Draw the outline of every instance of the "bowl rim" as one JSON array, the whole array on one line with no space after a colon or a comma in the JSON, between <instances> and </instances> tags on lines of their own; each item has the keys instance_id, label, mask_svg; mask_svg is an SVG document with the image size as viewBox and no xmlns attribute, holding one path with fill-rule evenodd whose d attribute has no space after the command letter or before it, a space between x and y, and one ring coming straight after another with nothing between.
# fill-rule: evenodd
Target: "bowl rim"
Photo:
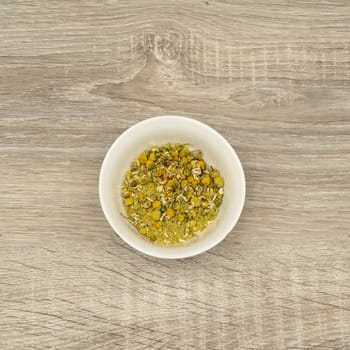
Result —
<instances>
[{"instance_id":1,"label":"bowl rim","mask_svg":"<svg viewBox=\"0 0 350 350\"><path fill-rule=\"evenodd\" d=\"M147 118L135 123L122 132L114 141L109 148L105 155L100 169L99 176L98 190L99 192L99 202L105 217L114 232L113 236L117 235L127 244L138 251L149 256L166 259L179 259L196 256L211 249L223 241L236 225L240 218L245 204L246 192L246 181L243 167L239 158L234 148L226 139L226 138L213 128L203 122L188 116L168 115L161 115ZM217 240L210 244L199 249L185 252L169 256L165 252L164 254L165 249L160 252L151 252L128 240L127 235L119 233L112 220L109 215L107 208L102 195L103 189L102 176L106 169L110 157L127 136L133 132L135 128L139 128L146 124L153 123L158 120L166 120L186 121L198 125L212 133L222 142L226 144L231 152L236 164L237 164L242 184L242 191L240 200L237 206L237 214L235 220L232 221L230 229Z\"/></svg>"}]
</instances>

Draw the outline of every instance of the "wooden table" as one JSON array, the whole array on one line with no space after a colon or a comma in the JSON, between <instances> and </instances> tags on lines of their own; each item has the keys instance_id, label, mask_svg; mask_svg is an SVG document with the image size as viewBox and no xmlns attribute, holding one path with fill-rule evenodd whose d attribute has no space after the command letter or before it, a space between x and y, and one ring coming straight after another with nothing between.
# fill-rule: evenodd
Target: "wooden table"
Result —
<instances>
[{"instance_id":1,"label":"wooden table","mask_svg":"<svg viewBox=\"0 0 350 350\"><path fill-rule=\"evenodd\" d=\"M116 1L18 1L2 0L0 4L0 179L0 349L85 349L282 349L349 350L350 343L350 2L346 0L330 1L277 0L273 1L234 0L210 1ZM238 152L246 173L247 193L245 209L237 226L222 243L207 253L185 260L167 261L144 256L116 238L102 213L98 198L98 174L106 150L121 132L135 123L151 116L166 114L186 115L207 123L225 136Z\"/></svg>"}]
</instances>

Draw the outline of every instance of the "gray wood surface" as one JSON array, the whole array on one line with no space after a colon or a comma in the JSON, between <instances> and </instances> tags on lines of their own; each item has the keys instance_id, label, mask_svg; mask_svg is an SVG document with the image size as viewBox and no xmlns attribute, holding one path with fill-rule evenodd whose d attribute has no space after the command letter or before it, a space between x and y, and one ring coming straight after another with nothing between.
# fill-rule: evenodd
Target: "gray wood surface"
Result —
<instances>
[{"instance_id":1,"label":"gray wood surface","mask_svg":"<svg viewBox=\"0 0 350 350\"><path fill-rule=\"evenodd\" d=\"M170 1L151 0L23 1L1 0L0 8L0 349L87 349L239 349L350 350L350 2L346 0L330 1L274 0ZM245 169L247 181L247 200L243 214L234 231L219 245L205 254L187 260L167 261L143 256L114 236L99 206L97 186L99 169L106 151L115 138L126 128L147 117L166 114L188 115L207 123L223 134L237 150Z\"/></svg>"}]
</instances>

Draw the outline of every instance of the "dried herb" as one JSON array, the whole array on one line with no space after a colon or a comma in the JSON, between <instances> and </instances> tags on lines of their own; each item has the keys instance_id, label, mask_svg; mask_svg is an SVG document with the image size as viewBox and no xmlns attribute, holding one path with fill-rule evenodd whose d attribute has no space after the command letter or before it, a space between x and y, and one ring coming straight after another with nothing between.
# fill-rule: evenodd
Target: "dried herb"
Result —
<instances>
[{"instance_id":1,"label":"dried herb","mask_svg":"<svg viewBox=\"0 0 350 350\"><path fill-rule=\"evenodd\" d=\"M175 245L184 243L199 235L217 216L224 195L224 180L220 175L219 171L207 165L202 156L202 152L198 150L190 150L188 146L183 144L167 144L160 146L153 146L141 153L132 163L130 168L126 173L121 188L121 193L128 220L136 227L139 233L158 244L165 245Z\"/></svg>"}]
</instances>

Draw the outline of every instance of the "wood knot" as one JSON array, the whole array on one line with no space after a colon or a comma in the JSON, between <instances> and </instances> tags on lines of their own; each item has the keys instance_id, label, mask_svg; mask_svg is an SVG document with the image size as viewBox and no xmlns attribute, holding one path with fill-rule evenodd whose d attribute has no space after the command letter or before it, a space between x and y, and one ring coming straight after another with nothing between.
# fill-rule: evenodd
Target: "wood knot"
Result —
<instances>
[{"instance_id":1,"label":"wood knot","mask_svg":"<svg viewBox=\"0 0 350 350\"><path fill-rule=\"evenodd\" d=\"M147 34L144 39L144 43L143 48L145 52L149 54L152 53L157 60L162 63L166 65L171 65L176 64L180 56L181 51L182 47L182 38L179 34L172 32L161 34Z\"/></svg>"}]
</instances>

